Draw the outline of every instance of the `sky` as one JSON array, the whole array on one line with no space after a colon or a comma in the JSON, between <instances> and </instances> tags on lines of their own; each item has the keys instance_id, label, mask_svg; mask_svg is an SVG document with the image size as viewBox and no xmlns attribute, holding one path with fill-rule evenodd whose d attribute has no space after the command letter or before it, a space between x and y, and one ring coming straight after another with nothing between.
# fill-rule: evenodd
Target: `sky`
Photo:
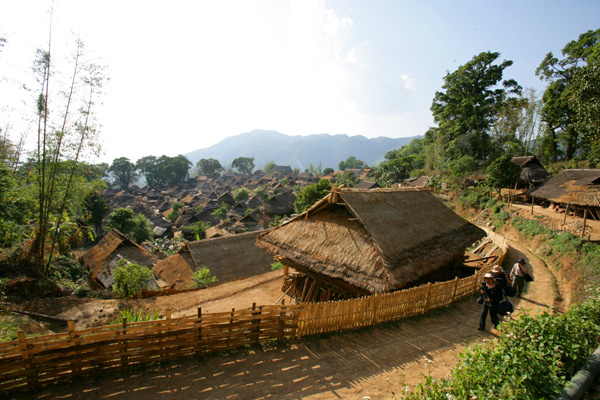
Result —
<instances>
[{"instance_id":1,"label":"sky","mask_svg":"<svg viewBox=\"0 0 600 400\"><path fill-rule=\"evenodd\" d=\"M0 36L8 40L0 51L0 127L14 142L25 133L31 149L36 135L34 95L38 87L31 69L37 48L47 49L52 8L52 56L57 70L70 71L68 60L78 36L85 44L86 56L104 66L108 80L95 106L102 153L90 162L109 162L121 156L134 161L146 155L175 156L213 145L225 138L258 129L275 130L286 135L333 134L397 137L423 135L434 123L430 108L435 92L442 90L443 78L484 50L502 53L498 61L512 60L514 64L505 70L504 79L515 79L518 83L541 94L546 86L534 73L548 51L560 56L561 48L587 30L600 28L600 0L507 0L503 1L463 0L213 0L142 0L0 0ZM56 94L67 85L56 78L50 91Z\"/></svg>"}]
</instances>

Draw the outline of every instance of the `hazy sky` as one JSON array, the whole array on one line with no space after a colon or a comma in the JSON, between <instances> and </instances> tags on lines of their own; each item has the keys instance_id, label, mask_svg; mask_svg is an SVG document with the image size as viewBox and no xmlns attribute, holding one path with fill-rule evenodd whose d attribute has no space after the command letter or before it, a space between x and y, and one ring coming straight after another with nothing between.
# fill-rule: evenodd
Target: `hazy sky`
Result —
<instances>
[{"instance_id":1,"label":"hazy sky","mask_svg":"<svg viewBox=\"0 0 600 400\"><path fill-rule=\"evenodd\" d=\"M99 162L125 156L134 161L145 155L176 155L212 145L226 137L258 129L275 130L288 135L304 135L318 133L398 137L421 135L433 124L430 108L435 91L440 90L444 75L469 61L474 55L488 50L502 53L500 61L508 58L515 63L505 71L505 78L514 78L524 87L543 91L545 84L535 76L535 70L549 50L558 55L565 44L587 30L600 28L600 1L454 0L441 1L313 0L284 1L220 0L210 1L56 0L53 7L53 59L66 58L73 50L73 40L78 34L86 44L87 53L106 65L110 79L98 111L104 152ZM21 85L33 86L31 68L36 48L47 48L50 0L0 0L0 36L8 39L0 54L0 126L16 137L28 128L30 140L35 137L35 127L25 123L34 107Z\"/></svg>"}]
</instances>

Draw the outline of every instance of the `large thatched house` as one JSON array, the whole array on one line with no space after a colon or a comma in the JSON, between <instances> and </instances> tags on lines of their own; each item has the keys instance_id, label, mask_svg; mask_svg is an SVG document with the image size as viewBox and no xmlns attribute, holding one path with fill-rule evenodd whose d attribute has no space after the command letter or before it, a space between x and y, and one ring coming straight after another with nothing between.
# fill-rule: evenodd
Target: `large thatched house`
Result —
<instances>
[{"instance_id":1,"label":"large thatched house","mask_svg":"<svg viewBox=\"0 0 600 400\"><path fill-rule=\"evenodd\" d=\"M256 237L264 231L259 231L185 243L178 253L158 262L153 270L156 277L166 283L167 288L182 289L190 288L192 284L192 274L201 267L205 267L209 269L212 275L216 276L219 284L272 271L271 266L273 259L269 254L255 245Z\"/></svg>"},{"instance_id":2,"label":"large thatched house","mask_svg":"<svg viewBox=\"0 0 600 400\"><path fill-rule=\"evenodd\" d=\"M534 154L531 156L524 156L514 157L510 160L515 164L521 167L521 172L518 184L520 187L531 188L541 185L550 178L550 174L547 171L541 164Z\"/></svg>"},{"instance_id":3,"label":"large thatched house","mask_svg":"<svg viewBox=\"0 0 600 400\"><path fill-rule=\"evenodd\" d=\"M570 169L564 171L548 180L545 184L532 192L535 197L545 199L558 205L564 206L568 205L573 208L586 209L593 211L600 217L599 208L600 210L600 169Z\"/></svg>"},{"instance_id":4,"label":"large thatched house","mask_svg":"<svg viewBox=\"0 0 600 400\"><path fill-rule=\"evenodd\" d=\"M339 292L356 295L388 292L405 287L436 271L462 261L467 247L485 235L484 231L457 215L429 192L424 190L380 189L363 190L334 188L332 192L305 212L278 227L259 236L257 245L275 255L284 264L312 278L318 285L332 287Z\"/></svg>"}]
</instances>

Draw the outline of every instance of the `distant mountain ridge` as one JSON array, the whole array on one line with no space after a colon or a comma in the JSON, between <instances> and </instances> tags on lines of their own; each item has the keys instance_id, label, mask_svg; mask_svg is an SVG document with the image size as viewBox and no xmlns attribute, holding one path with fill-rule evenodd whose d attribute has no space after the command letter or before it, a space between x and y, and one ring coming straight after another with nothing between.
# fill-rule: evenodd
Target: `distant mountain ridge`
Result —
<instances>
[{"instance_id":1,"label":"distant mountain ridge","mask_svg":"<svg viewBox=\"0 0 600 400\"><path fill-rule=\"evenodd\" d=\"M350 156L354 156L372 166L384 160L385 153L400 148L419 136L399 138L378 137L369 139L363 136L350 136L342 134L335 135L323 134L314 134L306 136L289 136L275 131L259 130L249 132L227 138L212 146L187 153L185 156L195 165L198 160L205 158L213 158L218 160L223 167L229 166L233 160L239 157L255 157L254 163L258 169L270 161L274 161L278 165L287 165L304 171L311 163L316 168L320 163L323 169L330 167L337 170L339 162L346 159Z\"/></svg>"}]
</instances>

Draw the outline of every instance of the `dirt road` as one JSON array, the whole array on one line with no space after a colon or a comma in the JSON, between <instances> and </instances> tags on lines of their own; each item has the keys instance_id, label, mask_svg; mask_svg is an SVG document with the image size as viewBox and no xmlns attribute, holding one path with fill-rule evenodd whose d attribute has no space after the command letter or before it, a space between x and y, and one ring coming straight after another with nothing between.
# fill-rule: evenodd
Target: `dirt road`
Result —
<instances>
[{"instance_id":1,"label":"dirt road","mask_svg":"<svg viewBox=\"0 0 600 400\"><path fill-rule=\"evenodd\" d=\"M132 371L121 371L96 378L78 379L73 383L48 388L21 398L34 399L217 399L363 399L366 395L373 399L391 399L394 393L398 396L406 386L410 387L421 380L421 374L431 373L435 377L445 376L456 364L458 354L469 345L498 337L499 331L491 330L481 332L477 330L480 307L473 296L442 310L435 311L427 315L369 329L317 338L306 338L276 348L216 355L199 359L188 359L166 365L155 365ZM541 261L515 243L509 242L511 246L503 268L510 269L517 259L523 257L533 266L536 280L521 299L512 298L517 314L547 309L555 304L551 273ZM260 284L253 289L261 291Z\"/></svg>"}]
</instances>

